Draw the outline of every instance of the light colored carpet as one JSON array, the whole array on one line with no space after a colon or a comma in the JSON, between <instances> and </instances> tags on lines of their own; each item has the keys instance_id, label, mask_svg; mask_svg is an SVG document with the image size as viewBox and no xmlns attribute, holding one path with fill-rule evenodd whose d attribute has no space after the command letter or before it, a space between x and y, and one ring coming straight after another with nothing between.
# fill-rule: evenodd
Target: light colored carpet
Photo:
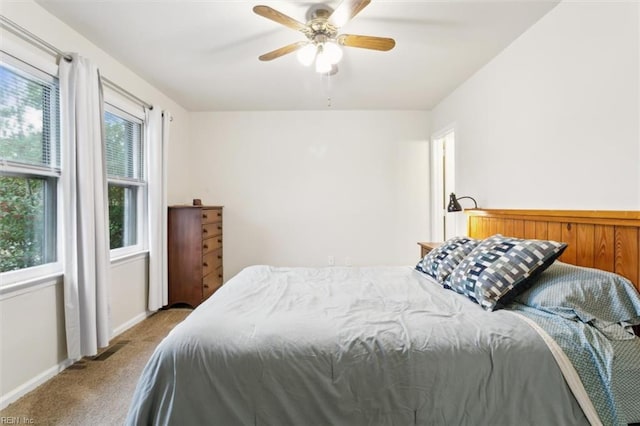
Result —
<instances>
[{"instance_id":1,"label":"light colored carpet","mask_svg":"<svg viewBox=\"0 0 640 426\"><path fill-rule=\"evenodd\" d=\"M144 366L155 348L174 326L188 316L190 309L170 309L158 312L115 338L109 347L104 350L95 358L87 357L73 365L22 398L0 411L0 419L17 418L24 424L28 423L46 425L76 425L80 426L95 425L123 425L136 384Z\"/></svg>"}]
</instances>

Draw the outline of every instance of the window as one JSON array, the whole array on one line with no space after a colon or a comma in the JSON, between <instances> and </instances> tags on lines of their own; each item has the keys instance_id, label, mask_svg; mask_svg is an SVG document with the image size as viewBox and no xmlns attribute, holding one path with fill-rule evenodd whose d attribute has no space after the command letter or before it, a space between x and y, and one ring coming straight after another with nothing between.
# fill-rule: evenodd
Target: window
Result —
<instances>
[{"instance_id":1,"label":"window","mask_svg":"<svg viewBox=\"0 0 640 426\"><path fill-rule=\"evenodd\" d=\"M60 173L59 92L57 78L2 53L0 62L0 272L13 271L57 262L57 196Z\"/></svg>"},{"instance_id":2,"label":"window","mask_svg":"<svg viewBox=\"0 0 640 426\"><path fill-rule=\"evenodd\" d=\"M107 153L106 164L107 168L108 186L110 249L117 249L139 245L141 241L141 216L146 184L144 174L144 156L142 138L142 121L114 107L107 105L105 116L105 126Z\"/></svg>"}]
</instances>

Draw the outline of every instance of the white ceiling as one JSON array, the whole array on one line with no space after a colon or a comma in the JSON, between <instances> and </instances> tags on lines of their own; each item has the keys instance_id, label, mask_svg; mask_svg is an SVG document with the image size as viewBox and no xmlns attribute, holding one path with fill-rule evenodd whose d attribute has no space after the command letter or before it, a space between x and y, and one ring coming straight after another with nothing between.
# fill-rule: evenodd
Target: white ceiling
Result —
<instances>
[{"instance_id":1,"label":"white ceiling","mask_svg":"<svg viewBox=\"0 0 640 426\"><path fill-rule=\"evenodd\" d=\"M394 38L397 46L388 53L347 47L338 73L328 79L299 64L294 53L268 62L257 60L259 55L305 38L301 33L254 14L252 7L263 3L303 23L309 6L320 2L305 1L241 0L36 0L44 7L190 111L233 110L311 110L327 108L329 96L332 109L406 109L429 110L557 4L558 0L505 0L499 1L465 0L393 1L375 0L341 29L341 33L360 34ZM340 0L331 0L324 3L335 8Z\"/></svg>"}]
</instances>

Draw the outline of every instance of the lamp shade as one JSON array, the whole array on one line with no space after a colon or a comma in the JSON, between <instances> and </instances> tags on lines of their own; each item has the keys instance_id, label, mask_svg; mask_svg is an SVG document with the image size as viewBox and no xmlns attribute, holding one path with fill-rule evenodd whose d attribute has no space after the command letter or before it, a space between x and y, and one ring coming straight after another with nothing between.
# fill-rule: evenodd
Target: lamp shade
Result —
<instances>
[{"instance_id":1,"label":"lamp shade","mask_svg":"<svg viewBox=\"0 0 640 426\"><path fill-rule=\"evenodd\" d=\"M313 62L316 56L317 51L317 47L315 45L310 43L305 46L301 49L298 50L297 55L299 62L305 66L310 66Z\"/></svg>"},{"instance_id":2,"label":"lamp shade","mask_svg":"<svg viewBox=\"0 0 640 426\"><path fill-rule=\"evenodd\" d=\"M336 43L331 41L327 41L323 46L323 52L326 56L326 57L330 64L334 65L338 63L342 58L343 54L341 49Z\"/></svg>"},{"instance_id":3,"label":"lamp shade","mask_svg":"<svg viewBox=\"0 0 640 426\"><path fill-rule=\"evenodd\" d=\"M454 193L451 193L450 196L449 203L447 209L448 212L458 212L462 211L462 208L456 197Z\"/></svg>"},{"instance_id":4,"label":"lamp shade","mask_svg":"<svg viewBox=\"0 0 640 426\"><path fill-rule=\"evenodd\" d=\"M320 46L316 58L316 62L315 66L316 72L321 73L327 73L331 71L332 64L330 62L328 56Z\"/></svg>"}]
</instances>

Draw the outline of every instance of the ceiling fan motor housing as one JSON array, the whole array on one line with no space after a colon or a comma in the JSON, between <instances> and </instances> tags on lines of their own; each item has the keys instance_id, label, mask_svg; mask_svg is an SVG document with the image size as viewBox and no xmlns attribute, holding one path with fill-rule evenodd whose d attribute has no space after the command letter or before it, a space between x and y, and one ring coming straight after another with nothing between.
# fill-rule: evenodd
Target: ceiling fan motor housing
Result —
<instances>
[{"instance_id":1,"label":"ceiling fan motor housing","mask_svg":"<svg viewBox=\"0 0 640 426\"><path fill-rule=\"evenodd\" d=\"M315 4L310 7L305 16L307 21L311 21L315 19L322 18L326 20L330 17L334 10L330 7L326 5L322 4Z\"/></svg>"},{"instance_id":2,"label":"ceiling fan motor housing","mask_svg":"<svg viewBox=\"0 0 640 426\"><path fill-rule=\"evenodd\" d=\"M311 41L317 44L326 42L328 40L334 40L337 36L338 32L338 28L329 21L329 18L334 11L326 5L318 5L312 7L307 14L308 20L306 24L306 32L304 29L303 31L306 37Z\"/></svg>"}]
</instances>

